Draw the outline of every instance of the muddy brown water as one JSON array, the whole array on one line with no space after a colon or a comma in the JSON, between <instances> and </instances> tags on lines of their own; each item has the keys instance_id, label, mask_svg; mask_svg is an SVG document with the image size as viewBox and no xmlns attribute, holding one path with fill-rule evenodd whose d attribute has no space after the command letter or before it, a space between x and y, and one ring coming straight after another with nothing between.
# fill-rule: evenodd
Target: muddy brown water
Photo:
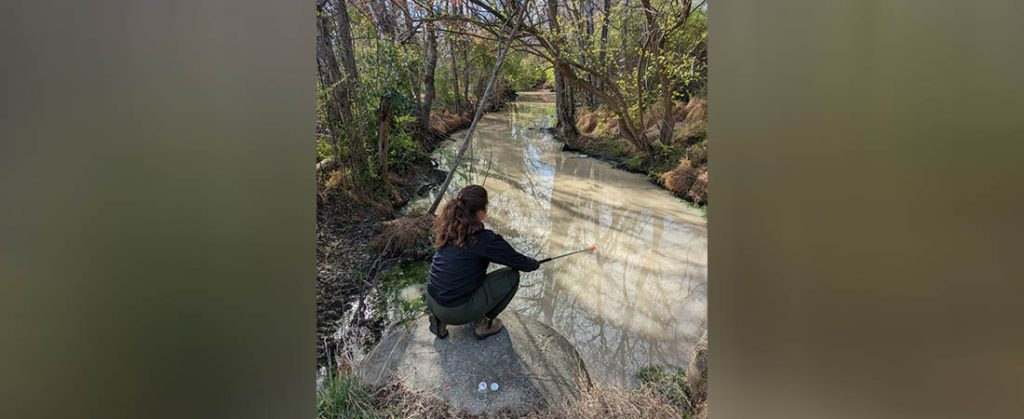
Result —
<instances>
[{"instance_id":1,"label":"muddy brown water","mask_svg":"<svg viewBox=\"0 0 1024 419\"><path fill-rule=\"evenodd\" d=\"M707 225L700 212L650 182L644 176L613 168L609 163L562 150L562 146L546 129L554 124L553 95L545 93L525 93L505 111L487 114L480 122L472 144L447 193L450 198L460 187L473 183L484 185L490 194L489 216L485 224L508 240L517 250L540 259L597 244L597 254L585 253L553 261L522 277L521 288L509 308L545 323L564 335L579 351L595 381L634 386L637 372L645 366L685 367L693 347L707 326ZM441 169L448 170L466 130L458 132L435 155ZM426 208L432 197L412 203L413 208Z\"/></svg>"}]
</instances>

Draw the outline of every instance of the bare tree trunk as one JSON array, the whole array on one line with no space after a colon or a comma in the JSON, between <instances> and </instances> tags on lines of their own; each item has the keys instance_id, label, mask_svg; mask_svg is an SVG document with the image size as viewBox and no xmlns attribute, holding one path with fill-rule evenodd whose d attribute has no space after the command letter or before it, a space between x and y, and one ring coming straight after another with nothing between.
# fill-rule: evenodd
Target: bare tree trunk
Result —
<instances>
[{"instance_id":1,"label":"bare tree trunk","mask_svg":"<svg viewBox=\"0 0 1024 419\"><path fill-rule=\"evenodd\" d=\"M456 50L454 43L449 44L450 52L450 56L454 102L456 114L457 113L461 112L461 100L459 82L459 74L457 65Z\"/></svg>"},{"instance_id":2,"label":"bare tree trunk","mask_svg":"<svg viewBox=\"0 0 1024 419\"><path fill-rule=\"evenodd\" d=\"M332 133L334 137L336 161L341 161L341 150L342 132L348 143L348 156L356 189L359 190L368 177L365 168L365 145L358 131L352 111L354 100L355 85L359 81L354 59L350 25L346 2L342 1L337 2L331 7L330 0L320 0L316 3L317 11L317 56L318 70L322 86L330 89L330 97L329 114ZM336 28L341 55L340 66L344 71L344 76L339 69L339 61L335 54L335 48L330 18L332 10L336 17Z\"/></svg>"},{"instance_id":3,"label":"bare tree trunk","mask_svg":"<svg viewBox=\"0 0 1024 419\"><path fill-rule=\"evenodd\" d=\"M636 62L635 81L639 124L641 132L645 130L647 125L645 120L646 106L645 100L647 75L646 74L648 63L648 45L650 41L650 31L649 29L641 35L640 46L637 51Z\"/></svg>"},{"instance_id":4,"label":"bare tree trunk","mask_svg":"<svg viewBox=\"0 0 1024 419\"><path fill-rule=\"evenodd\" d=\"M575 105L573 100L571 87L565 81L564 67L561 56L555 55L554 71L555 75L556 110L557 119L556 130L561 137L566 140L574 139L578 134L575 125ZM560 28L558 22L558 7L557 0L547 0L547 12L549 28L555 38L561 41Z\"/></svg>"},{"instance_id":5,"label":"bare tree trunk","mask_svg":"<svg viewBox=\"0 0 1024 419\"><path fill-rule=\"evenodd\" d=\"M431 109L435 96L435 72L437 60L437 41L435 28L433 22L427 22L425 27L426 49L426 62L423 71L424 96L420 113L421 117L420 122L421 132L426 133L429 131L429 122Z\"/></svg>"},{"instance_id":6,"label":"bare tree trunk","mask_svg":"<svg viewBox=\"0 0 1024 419\"><path fill-rule=\"evenodd\" d=\"M341 81L341 77L330 36L330 27L327 21L327 13L323 9L325 2L317 2L317 67L319 80L321 88L330 90L326 101L327 113L326 129L329 131L335 160L340 162L342 147L342 134L338 130L345 126L343 113L341 106L343 93L338 85Z\"/></svg>"},{"instance_id":7,"label":"bare tree trunk","mask_svg":"<svg viewBox=\"0 0 1024 419\"><path fill-rule=\"evenodd\" d=\"M379 117L378 120L378 168L382 176L386 176L388 172L388 158L389 146L388 138L390 125L393 113L393 107L390 98L385 97L381 99L378 112Z\"/></svg>"},{"instance_id":8,"label":"bare tree trunk","mask_svg":"<svg viewBox=\"0 0 1024 419\"><path fill-rule=\"evenodd\" d=\"M383 35L394 36L395 26L394 21L388 8L385 0L371 0L369 4L374 16L379 35Z\"/></svg>"},{"instance_id":9,"label":"bare tree trunk","mask_svg":"<svg viewBox=\"0 0 1024 419\"><path fill-rule=\"evenodd\" d=\"M620 37L622 58L622 67L619 69L624 72L631 67L631 56L627 41L629 38L629 13L624 11L622 26L620 33ZM623 4L624 10L628 10L630 0L623 0Z\"/></svg>"},{"instance_id":10,"label":"bare tree trunk","mask_svg":"<svg viewBox=\"0 0 1024 419\"><path fill-rule=\"evenodd\" d=\"M348 13L346 0L337 0L337 6L338 12L337 17L339 38L342 55L342 65L349 83L353 86L358 82L358 71L356 66L353 42L351 32L351 27L350 18Z\"/></svg>"},{"instance_id":11,"label":"bare tree trunk","mask_svg":"<svg viewBox=\"0 0 1024 419\"><path fill-rule=\"evenodd\" d=\"M589 48L591 44L592 46L594 30L594 23L593 18L595 6L593 0L585 0L583 7L586 18L585 21L585 27L587 36L586 41L589 45L585 45ZM587 106L593 109L595 106L595 97L591 92L586 92L586 98ZM588 58L583 62L586 62L592 59L592 55L588 53L583 56ZM595 78L591 78L590 83L598 83ZM597 63L589 63L592 65Z\"/></svg>"},{"instance_id":12,"label":"bare tree trunk","mask_svg":"<svg viewBox=\"0 0 1024 419\"><path fill-rule=\"evenodd\" d=\"M384 96L380 98L380 104L378 110L377 145L377 159L379 174L385 185L390 189L388 181L388 158L389 146L388 137L393 111L392 101L389 92L385 91ZM380 42L385 42L392 46L395 44L396 30L394 19L384 0L374 0L369 3L375 15Z\"/></svg>"},{"instance_id":13,"label":"bare tree trunk","mask_svg":"<svg viewBox=\"0 0 1024 419\"><path fill-rule=\"evenodd\" d=\"M607 60L607 52L610 12L610 0L603 0L603 19L600 36L599 57L598 68L603 69L609 74L613 73L611 67ZM597 86L604 89L604 84L602 80Z\"/></svg>"},{"instance_id":14,"label":"bare tree trunk","mask_svg":"<svg viewBox=\"0 0 1024 419\"><path fill-rule=\"evenodd\" d=\"M419 72L414 68L406 72L409 83L412 97L418 108L422 106L421 101L419 78ZM403 36L407 40L411 40L415 38L415 29L413 25L413 19L409 9L409 0L400 0L402 8L404 25L407 35ZM404 51L408 51L406 46L406 42L402 42L402 47Z\"/></svg>"},{"instance_id":15,"label":"bare tree trunk","mask_svg":"<svg viewBox=\"0 0 1024 419\"><path fill-rule=\"evenodd\" d=\"M459 36L454 34L458 29L453 22L448 23L448 29L451 33L446 37L448 45L449 54L451 69L453 101L455 114L461 113L462 106L461 101L458 65L457 60L457 37ZM450 15L461 16L461 9L450 1L448 3L448 12Z\"/></svg>"},{"instance_id":16,"label":"bare tree trunk","mask_svg":"<svg viewBox=\"0 0 1024 419\"><path fill-rule=\"evenodd\" d=\"M463 87L461 103L463 104L464 110L468 112L470 108L469 92L471 80L470 65L468 53L468 48L461 48L463 65Z\"/></svg>"},{"instance_id":17,"label":"bare tree trunk","mask_svg":"<svg viewBox=\"0 0 1024 419\"><path fill-rule=\"evenodd\" d=\"M462 97L460 101L463 107L459 112L460 114L464 111L468 112L471 108L471 103L469 99L469 91L471 82L469 54L469 47L463 46L459 49L461 53L463 69L462 72ZM467 1L459 1L458 12L460 16L467 16L469 13L469 5Z\"/></svg>"}]
</instances>

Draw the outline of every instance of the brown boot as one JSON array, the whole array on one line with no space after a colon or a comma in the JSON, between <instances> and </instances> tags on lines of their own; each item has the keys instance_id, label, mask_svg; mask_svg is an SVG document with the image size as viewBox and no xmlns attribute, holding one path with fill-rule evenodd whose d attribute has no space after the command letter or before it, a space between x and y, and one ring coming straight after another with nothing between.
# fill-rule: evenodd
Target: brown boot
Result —
<instances>
[{"instance_id":1,"label":"brown boot","mask_svg":"<svg viewBox=\"0 0 1024 419\"><path fill-rule=\"evenodd\" d=\"M429 327L430 332L442 340L448 336L447 325L436 317L434 314L430 314L429 317L430 326Z\"/></svg>"},{"instance_id":2,"label":"brown boot","mask_svg":"<svg viewBox=\"0 0 1024 419\"><path fill-rule=\"evenodd\" d=\"M502 330L503 325L500 319L491 319L484 317L478 321L474 332L478 339L482 339L495 334Z\"/></svg>"}]
</instances>

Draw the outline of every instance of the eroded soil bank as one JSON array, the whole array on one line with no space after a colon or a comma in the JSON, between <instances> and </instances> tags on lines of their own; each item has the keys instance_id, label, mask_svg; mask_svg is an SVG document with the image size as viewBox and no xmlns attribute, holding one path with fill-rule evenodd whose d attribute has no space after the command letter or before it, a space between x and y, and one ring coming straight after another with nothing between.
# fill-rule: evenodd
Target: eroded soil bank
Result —
<instances>
[{"instance_id":1,"label":"eroded soil bank","mask_svg":"<svg viewBox=\"0 0 1024 419\"><path fill-rule=\"evenodd\" d=\"M661 110L656 108L647 111L645 117L645 136L652 139L654 156L647 156L640 152L621 135L617 117L607 109L578 109L576 127L579 135L572 138L558 138L565 143L565 150L576 151L611 162L616 168L647 175L652 182L670 191L677 196L705 210L708 202L708 162L707 107L705 98L692 98L687 102L676 102L672 112L675 123L671 142L664 144L655 139L659 137L658 122L661 118Z\"/></svg>"}]
</instances>

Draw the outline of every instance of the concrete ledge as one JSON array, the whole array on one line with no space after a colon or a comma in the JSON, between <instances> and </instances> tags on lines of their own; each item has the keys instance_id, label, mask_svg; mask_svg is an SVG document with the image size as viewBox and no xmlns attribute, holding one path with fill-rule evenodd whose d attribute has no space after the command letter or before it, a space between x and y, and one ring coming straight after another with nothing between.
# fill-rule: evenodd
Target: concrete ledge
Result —
<instances>
[{"instance_id":1,"label":"concrete ledge","mask_svg":"<svg viewBox=\"0 0 1024 419\"><path fill-rule=\"evenodd\" d=\"M473 334L473 325L449 326L449 337L437 340L429 331L429 322L426 315L390 331L356 369L355 374L363 381L378 388L400 380L410 388L436 396L471 414L491 413L504 409L523 411L537 407L577 402L581 393L581 385L589 385L590 380L582 359L570 343L551 328L535 320L508 311L500 315L506 330L480 341ZM485 400L480 400L478 385L482 381L499 384L498 392L487 391Z\"/></svg>"}]
</instances>

